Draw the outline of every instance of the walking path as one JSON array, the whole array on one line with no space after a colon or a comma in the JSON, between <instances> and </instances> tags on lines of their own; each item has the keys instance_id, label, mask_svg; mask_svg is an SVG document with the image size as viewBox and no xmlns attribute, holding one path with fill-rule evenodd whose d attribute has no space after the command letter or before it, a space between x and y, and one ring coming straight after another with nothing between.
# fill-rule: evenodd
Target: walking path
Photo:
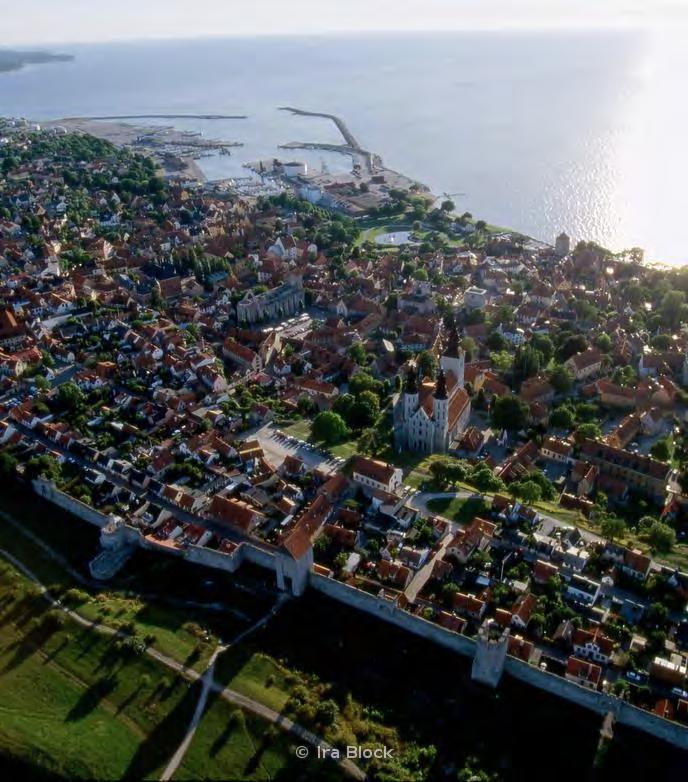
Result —
<instances>
[{"instance_id":1,"label":"walking path","mask_svg":"<svg viewBox=\"0 0 688 782\"><path fill-rule=\"evenodd\" d=\"M161 782L168 782L173 776L183 759L187 750L191 743L206 707L208 695L211 689L219 689L214 679L214 668L217 658L228 649L235 646L251 634L265 625L279 610L286 601L287 595L281 594L270 612L260 620L237 636L233 642L227 645L218 645L209 661L202 678L203 685L197 706L186 733L182 741L167 766L161 778Z\"/></svg>"},{"instance_id":2,"label":"walking path","mask_svg":"<svg viewBox=\"0 0 688 782\"><path fill-rule=\"evenodd\" d=\"M226 648L219 645L210 659L203 676L201 693L195 710L185 736L166 767L161 777L161 782L167 782L173 777L184 757L195 735L196 731L206 707L208 695L214 680L214 668L215 662L219 654Z\"/></svg>"},{"instance_id":3,"label":"walking path","mask_svg":"<svg viewBox=\"0 0 688 782\"><path fill-rule=\"evenodd\" d=\"M209 667L203 675L148 646L144 653L169 669L194 682L204 679L204 689L206 689L206 678L209 670L211 674L206 690L212 690L225 700L274 724L281 729L292 734L305 743L322 750L321 755L324 756L332 751L332 746L300 725L288 719L279 713L250 698L217 683L212 677L212 672ZM33 572L12 554L4 549L0 548L0 556L4 558L39 587L41 596L53 607L61 610L80 626L107 636L123 639L131 638L129 634L94 621L86 619L76 612L68 608L50 594L47 588ZM339 764L343 771L354 780L366 780L366 774L349 759L341 759ZM282 605L278 603L267 616L239 636L237 640L245 638L248 633L256 630L267 622ZM200 718L206 703L199 700L197 711ZM218 647L216 655L228 647Z\"/></svg>"}]
</instances>

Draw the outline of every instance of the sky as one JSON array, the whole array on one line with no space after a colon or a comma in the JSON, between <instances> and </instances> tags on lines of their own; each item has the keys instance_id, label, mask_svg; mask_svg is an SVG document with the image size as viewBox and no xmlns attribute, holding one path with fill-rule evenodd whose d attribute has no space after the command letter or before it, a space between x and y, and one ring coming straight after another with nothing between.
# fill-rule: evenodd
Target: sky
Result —
<instances>
[{"instance_id":1,"label":"sky","mask_svg":"<svg viewBox=\"0 0 688 782\"><path fill-rule=\"evenodd\" d=\"M87 42L155 38L192 38L210 36L277 34L319 34L331 32L368 32L421 30L612 27L688 24L688 0L20 0L0 0L0 46Z\"/></svg>"}]
</instances>

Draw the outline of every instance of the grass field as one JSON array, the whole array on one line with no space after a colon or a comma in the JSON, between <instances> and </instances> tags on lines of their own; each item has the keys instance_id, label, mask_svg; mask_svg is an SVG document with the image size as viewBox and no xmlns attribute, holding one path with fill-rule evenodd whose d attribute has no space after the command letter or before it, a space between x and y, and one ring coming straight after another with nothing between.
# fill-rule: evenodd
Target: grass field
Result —
<instances>
[{"instance_id":1,"label":"grass field","mask_svg":"<svg viewBox=\"0 0 688 782\"><path fill-rule=\"evenodd\" d=\"M43 582L55 587L54 592L64 594L69 590L69 605L86 618L118 627L133 624L132 629L142 638L149 637L153 646L166 655L200 669L212 652L212 636L206 641L192 631L200 626L196 623L203 618L197 614L193 622L187 622L183 613L176 609L144 602L138 599L104 591L96 593L88 590L73 580L65 570L34 543L0 519L0 545L26 564Z\"/></svg>"},{"instance_id":2,"label":"grass field","mask_svg":"<svg viewBox=\"0 0 688 782\"><path fill-rule=\"evenodd\" d=\"M114 640L78 626L62 613L52 611L27 580L5 561L0 564L0 754L70 779L157 779L183 736L198 699L199 685L192 685L149 658L133 653ZM307 767L295 761L291 739L258 718L245 715L220 698L215 700L203 719L175 779L297 779ZM340 771L335 767L328 770L330 779L340 778Z\"/></svg>"},{"instance_id":3,"label":"grass field","mask_svg":"<svg viewBox=\"0 0 688 782\"><path fill-rule=\"evenodd\" d=\"M463 524L469 524L475 516L484 515L491 505L488 502L477 498L469 498L465 499L457 498L437 499L428 502L428 509L437 514Z\"/></svg>"},{"instance_id":4,"label":"grass field","mask_svg":"<svg viewBox=\"0 0 688 782\"><path fill-rule=\"evenodd\" d=\"M117 779L133 774L139 777L158 774L161 766L175 747L193 707L193 699L187 685L171 676L147 658L133 656L114 641L78 626L61 614L50 611L46 602L36 595L30 584L7 563L0 565L0 583L4 597L0 609L0 746L4 752L69 777ZM160 721L167 724L164 741L157 737L157 747L143 750Z\"/></svg>"},{"instance_id":5,"label":"grass field","mask_svg":"<svg viewBox=\"0 0 688 782\"><path fill-rule=\"evenodd\" d=\"M343 773L333 764L313 760L309 761L297 760L295 753L295 746L291 738L272 726L267 726L258 719L229 708L224 702L216 699L207 709L201 721L196 735L182 764L174 777L175 780L303 780L316 779L325 781L342 779Z\"/></svg>"},{"instance_id":6,"label":"grass field","mask_svg":"<svg viewBox=\"0 0 688 782\"><path fill-rule=\"evenodd\" d=\"M308 592L299 601L290 601L262 632L240 648L230 651L221 671L238 690L243 679L258 698L269 677L272 702L276 704L274 690L285 688L293 700L284 707L289 717L295 701L300 720L306 725L309 713L325 700L335 700L339 711L334 725L323 729L328 740L398 747L397 764L378 773L387 780L456 779L456 770L449 778L443 769L462 767L467 757L478 757L479 766L492 771L498 780L551 780L551 768L560 762L562 741L577 749L557 773L562 780L615 778L672 780L685 761L684 753L628 729L615 727L614 751L595 774L592 767L599 736L599 718L569 703L505 677L495 693L470 682L470 661L353 609ZM315 702L299 703L298 693L305 688L316 697ZM538 737L537 760L532 753L532 737Z\"/></svg>"}]
</instances>

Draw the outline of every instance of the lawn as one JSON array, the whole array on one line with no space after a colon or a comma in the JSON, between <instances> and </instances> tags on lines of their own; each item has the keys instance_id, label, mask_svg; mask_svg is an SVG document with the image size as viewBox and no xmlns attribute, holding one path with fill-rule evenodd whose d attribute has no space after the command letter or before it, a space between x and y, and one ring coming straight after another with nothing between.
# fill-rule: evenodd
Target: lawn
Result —
<instances>
[{"instance_id":1,"label":"lawn","mask_svg":"<svg viewBox=\"0 0 688 782\"><path fill-rule=\"evenodd\" d=\"M131 656L114 641L79 627L62 615L49 612L47 603L33 593L28 581L7 564L0 564L0 578L3 596L0 613L0 751L70 778L119 779L128 774L138 778L151 774L157 779L162 766L180 738L193 706L189 688L148 658ZM47 619L58 615L64 622ZM148 745L154 735L155 747Z\"/></svg>"},{"instance_id":2,"label":"lawn","mask_svg":"<svg viewBox=\"0 0 688 782\"><path fill-rule=\"evenodd\" d=\"M75 779L158 778L183 736L199 696L199 684L192 685L149 658L132 653L115 640L80 627L63 614L52 611L27 580L10 565L2 561L0 571L0 753L44 770ZM279 773L281 778L295 758L288 738L258 718L246 715L219 698L204 716L191 748L175 778L198 779L270 779ZM333 768L331 778L339 778L339 771Z\"/></svg>"},{"instance_id":3,"label":"lawn","mask_svg":"<svg viewBox=\"0 0 688 782\"><path fill-rule=\"evenodd\" d=\"M490 503L484 500L477 498L469 498L465 499L457 498L445 498L432 500L428 502L428 509L437 514L462 524L468 524L477 516L483 515L490 509Z\"/></svg>"},{"instance_id":4,"label":"lawn","mask_svg":"<svg viewBox=\"0 0 688 782\"><path fill-rule=\"evenodd\" d=\"M311 434L311 421L307 419L302 419L281 430L287 435L305 441L309 441Z\"/></svg>"},{"instance_id":5,"label":"lawn","mask_svg":"<svg viewBox=\"0 0 688 782\"><path fill-rule=\"evenodd\" d=\"M285 434L307 442L311 442L311 423L308 419L303 419L282 430ZM357 442L356 436L352 439L348 440L327 447L335 457L340 457L346 459L358 453Z\"/></svg>"},{"instance_id":6,"label":"lawn","mask_svg":"<svg viewBox=\"0 0 688 782\"><path fill-rule=\"evenodd\" d=\"M521 779L546 780L560 750L561 738L565 733L577 749L564 776L571 779L589 776L599 737L599 724L592 713L505 676L497 693L476 687L470 680L470 661L372 617L309 591L297 601L290 601L262 631L221 659L223 679L238 689L243 679L257 697L272 673L270 690L286 688L294 698L287 714L290 718L296 701L296 718L305 725L320 703L334 699L339 709L334 725L317 729L329 741L338 738L347 743L397 747L397 765L378 774L368 766L372 777L392 780L444 778L443 768L461 768L467 756L475 755L481 765L505 780ZM605 763L602 770L613 779L637 767L648 773L653 763L658 766L655 778L670 779L669 772L680 754L660 742L649 740L651 747L635 745L634 736L618 731L624 750L612 764ZM532 753L524 749L533 735L539 735L540 761L533 766ZM437 752L436 762L428 761L435 747ZM526 703L528 719L522 719Z\"/></svg>"},{"instance_id":7,"label":"lawn","mask_svg":"<svg viewBox=\"0 0 688 782\"><path fill-rule=\"evenodd\" d=\"M332 763L325 763L315 760L308 761L298 760L295 754L296 739L272 726L268 726L258 718L245 714L218 698L207 707L196 734L179 769L174 776L174 780L270 780L276 778L283 780L309 779L338 780L344 778L341 770Z\"/></svg>"},{"instance_id":8,"label":"lawn","mask_svg":"<svg viewBox=\"0 0 688 782\"><path fill-rule=\"evenodd\" d=\"M404 479L404 483L414 488L420 489L423 484L433 480L430 470L430 466L436 461L447 457L443 454L439 454L425 455L409 451L404 451L395 455L394 462L397 465L408 471Z\"/></svg>"},{"instance_id":9,"label":"lawn","mask_svg":"<svg viewBox=\"0 0 688 782\"><path fill-rule=\"evenodd\" d=\"M276 711L281 712L284 708L294 683L294 677L272 658L249 647L243 646L234 650L230 649L220 657L216 665L216 679L235 691L261 702Z\"/></svg>"}]
</instances>

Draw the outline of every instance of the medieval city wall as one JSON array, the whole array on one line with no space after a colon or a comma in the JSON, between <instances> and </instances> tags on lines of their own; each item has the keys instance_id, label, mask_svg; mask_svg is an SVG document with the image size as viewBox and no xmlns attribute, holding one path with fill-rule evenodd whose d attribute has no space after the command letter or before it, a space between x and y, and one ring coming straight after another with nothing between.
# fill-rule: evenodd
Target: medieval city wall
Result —
<instances>
[{"instance_id":1,"label":"medieval city wall","mask_svg":"<svg viewBox=\"0 0 688 782\"><path fill-rule=\"evenodd\" d=\"M331 578L314 573L310 573L310 586L329 597L375 616L421 637L428 639L464 656L472 658L475 652L476 644L474 640L466 636L456 633L408 612L396 606L393 602L376 597Z\"/></svg>"},{"instance_id":2,"label":"medieval city wall","mask_svg":"<svg viewBox=\"0 0 688 782\"><path fill-rule=\"evenodd\" d=\"M505 669L508 675L537 688L566 699L601 715L605 715L609 712L613 713L618 723L638 729L683 749L688 749L688 730L680 724L670 721L632 705L614 696L584 687L576 683L528 664L515 658L507 657Z\"/></svg>"},{"instance_id":3,"label":"medieval city wall","mask_svg":"<svg viewBox=\"0 0 688 782\"><path fill-rule=\"evenodd\" d=\"M638 708L613 696L589 689L512 657L507 657L504 669L510 676L602 715L612 712L619 723L643 731L688 751L688 731L685 727ZM310 587L330 598L356 608L416 635L429 640L468 658L475 657L477 643L473 639L449 630L399 608L392 602L375 596L326 576L311 572L308 579ZM127 542L151 550L182 556L191 562L234 573L245 559L265 568L276 571L278 554L244 543L231 555L203 547L193 546L175 550L148 540L135 528L126 525L122 531ZM89 523L102 529L111 521L108 516L58 490L52 483L39 478L33 481L33 489L40 496Z\"/></svg>"},{"instance_id":4,"label":"medieval city wall","mask_svg":"<svg viewBox=\"0 0 688 782\"><path fill-rule=\"evenodd\" d=\"M66 511L89 523L102 528L106 526L110 520L108 516L57 489L54 484L41 478L37 478L32 481L32 486L36 494L57 505Z\"/></svg>"},{"instance_id":5,"label":"medieval city wall","mask_svg":"<svg viewBox=\"0 0 688 782\"><path fill-rule=\"evenodd\" d=\"M507 656L504 669L507 674L525 683L577 704L602 716L612 711L618 723L643 731L683 749L688 749L688 731L685 727L638 708L614 696L586 688L564 678L512 657ZM331 598L349 605L470 658L474 657L477 645L474 640L409 613L388 601L362 591L320 574L311 573L310 585L319 592Z\"/></svg>"}]
</instances>

